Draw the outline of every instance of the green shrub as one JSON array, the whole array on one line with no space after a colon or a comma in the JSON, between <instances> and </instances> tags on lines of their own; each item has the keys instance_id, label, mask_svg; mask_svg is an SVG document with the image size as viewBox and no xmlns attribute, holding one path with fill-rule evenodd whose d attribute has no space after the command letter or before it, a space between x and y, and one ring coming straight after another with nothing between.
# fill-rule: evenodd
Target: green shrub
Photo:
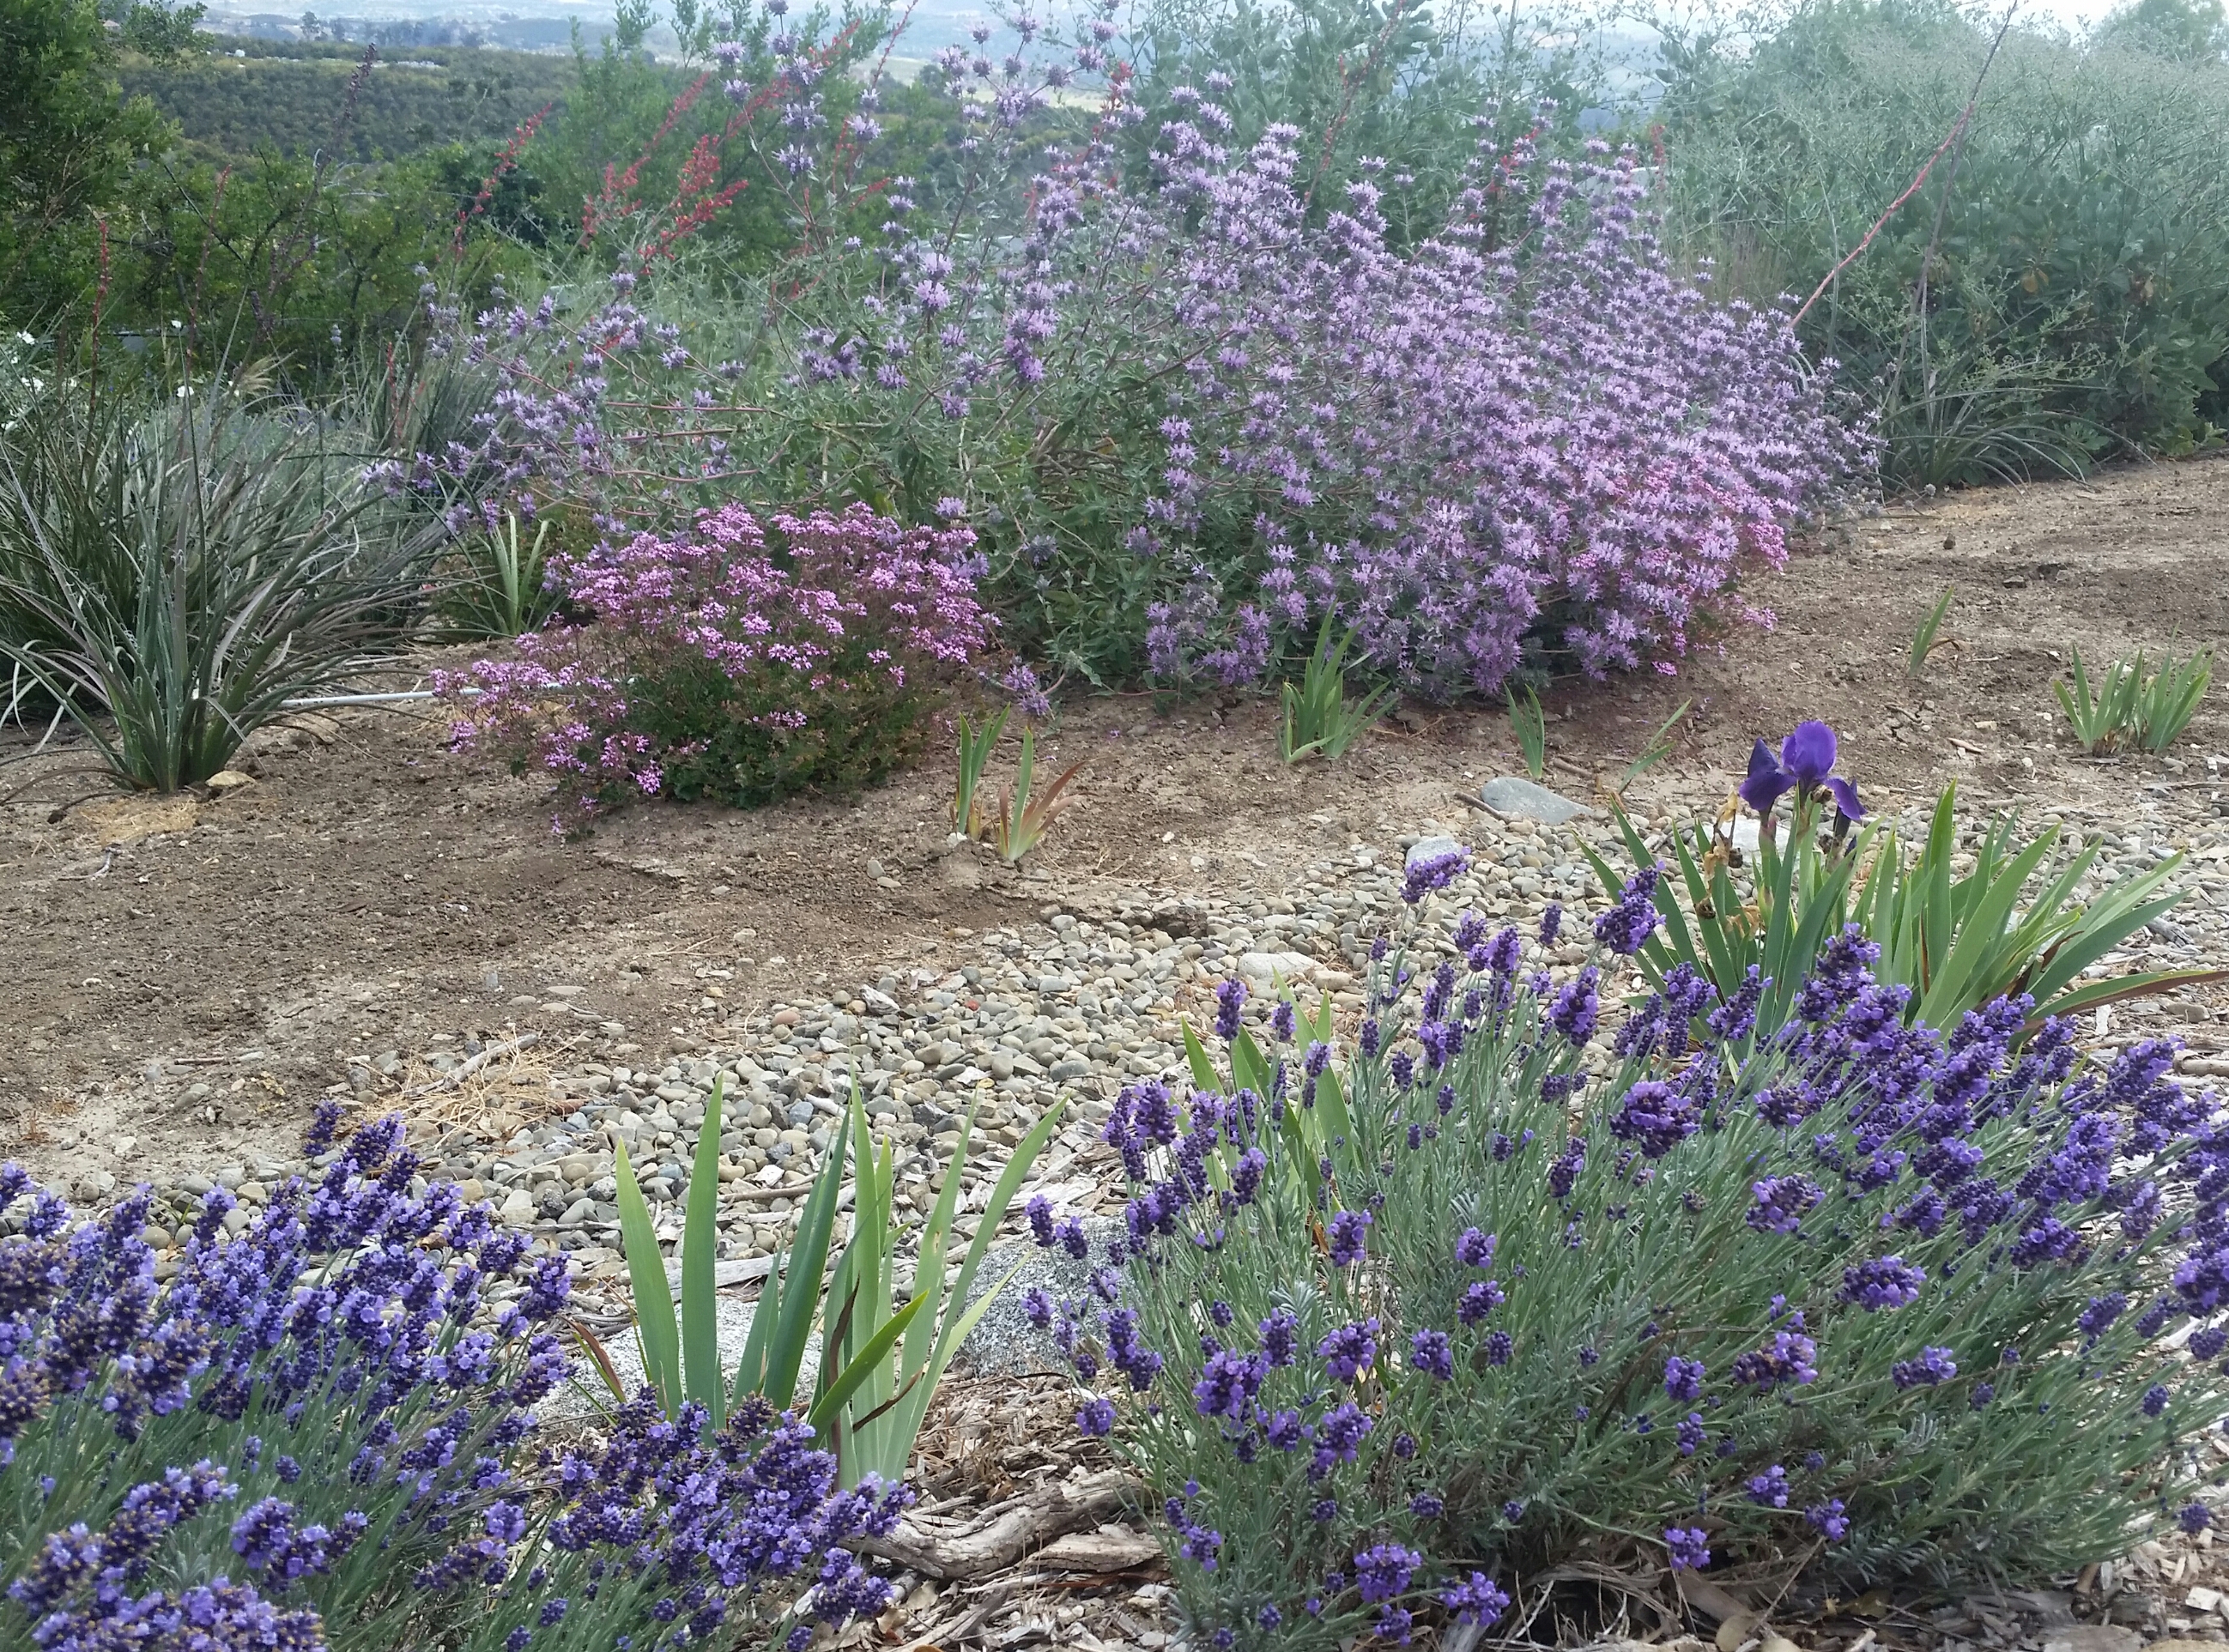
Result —
<instances>
[{"instance_id":1,"label":"green shrub","mask_svg":"<svg viewBox=\"0 0 2229 1652\"><path fill-rule=\"evenodd\" d=\"M1839 360L1847 383L1880 407L1886 479L1911 486L2079 472L2115 453L2187 452L2225 418L2220 362L2229 345L2229 177L2217 160L2229 137L2229 69L2218 60L2177 61L2110 35L2084 46L2015 26L1990 69L1965 138L1819 299L1802 328L1815 353ZM1940 0L1813 0L1752 49L1693 35L1671 42L1661 117L1673 169L1671 219L1674 238L1716 260L1721 286L1760 299L1810 293L1909 183L1958 120L1990 44L1990 32Z\"/></svg>"}]
</instances>

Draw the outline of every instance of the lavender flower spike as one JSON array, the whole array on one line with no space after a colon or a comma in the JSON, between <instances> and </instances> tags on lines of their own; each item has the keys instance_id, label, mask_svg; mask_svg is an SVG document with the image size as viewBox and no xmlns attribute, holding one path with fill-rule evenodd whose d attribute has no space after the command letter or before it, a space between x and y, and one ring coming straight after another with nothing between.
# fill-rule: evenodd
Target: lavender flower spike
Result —
<instances>
[{"instance_id":1,"label":"lavender flower spike","mask_svg":"<svg viewBox=\"0 0 2229 1652\"><path fill-rule=\"evenodd\" d=\"M1743 801L1762 816L1768 815L1783 793L1795 789L1800 800L1808 798L1823 787L1832 796L1841 818L1853 821L1863 819L1866 812L1849 781L1833 774L1837 755L1837 738L1832 728L1821 722L1808 721L1798 724L1782 743L1780 756L1776 762L1761 738L1755 743L1746 776L1738 791Z\"/></svg>"}]
</instances>

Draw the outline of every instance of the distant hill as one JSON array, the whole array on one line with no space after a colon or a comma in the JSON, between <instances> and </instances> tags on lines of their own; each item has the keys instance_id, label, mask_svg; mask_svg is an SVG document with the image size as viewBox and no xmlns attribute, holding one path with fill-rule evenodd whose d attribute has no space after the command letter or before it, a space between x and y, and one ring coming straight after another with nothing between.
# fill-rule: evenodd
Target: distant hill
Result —
<instances>
[{"instance_id":1,"label":"distant hill","mask_svg":"<svg viewBox=\"0 0 2229 1652\"><path fill-rule=\"evenodd\" d=\"M250 154L267 149L302 155L331 145L350 76L363 55L363 45L219 37L210 55L175 65L128 64L119 72L126 95L144 95L178 124L188 142L228 154ZM561 100L573 83L570 57L504 50L411 43L382 48L343 144L345 154L358 160L395 156L452 141L501 138L537 109Z\"/></svg>"}]
</instances>

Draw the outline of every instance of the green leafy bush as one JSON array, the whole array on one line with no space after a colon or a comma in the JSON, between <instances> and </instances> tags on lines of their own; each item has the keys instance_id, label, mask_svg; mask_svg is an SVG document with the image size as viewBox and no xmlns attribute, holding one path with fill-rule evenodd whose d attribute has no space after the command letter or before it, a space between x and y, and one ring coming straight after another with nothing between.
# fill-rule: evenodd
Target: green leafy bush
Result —
<instances>
[{"instance_id":1,"label":"green leafy bush","mask_svg":"<svg viewBox=\"0 0 2229 1652\"><path fill-rule=\"evenodd\" d=\"M2085 45L2016 25L2005 38L1962 139L1815 302L1802 328L1814 353L1839 361L1847 382L1880 403L1886 479L1911 486L2079 472L2115 453L2185 452L2224 422L2222 356L2229 347L2229 178L2216 160L2229 136L2229 70L2218 57L2179 60L2109 32ZM1761 41L1683 34L1667 42L1661 119L1673 171L1672 232L1693 252L1714 256L1722 284L1762 300L1812 292L1912 181L1968 105L1995 31L1940 0L1813 0Z\"/></svg>"},{"instance_id":2,"label":"green leafy bush","mask_svg":"<svg viewBox=\"0 0 2229 1652\"><path fill-rule=\"evenodd\" d=\"M1529 1617L1570 1568L1812 1567L1831 1586L1895 1578L2035 1578L2117 1553L2155 1523L2212 1524L2200 1490L2216 1470L2189 1443L2221 1415L2225 1252L2213 1102L2171 1082L2172 1046L2147 1042L2077 1077L2072 1024L2059 1020L2017 1053L2029 1005L1998 1000L1946 1032L1900 1019L1900 991L1874 980L1876 949L1853 929L1808 959L1795 1012L1777 1036L1751 1038L1755 982L1725 998L1683 969L1600 1048L1597 990L1658 922L1643 874L1596 924L1594 957L1559 983L1527 971L1525 941L1465 913L1449 935L1418 917L1371 974L1367 1019L1335 1052L1327 1005L1288 1050L1256 1045L1236 981L1223 989L1227 1077L1198 1049L1188 1102L1151 1083L1126 1090L1105 1126L1132 1181L1123 1269L1084 1301L1030 1302L1095 1387L1078 1420L1139 1469L1162 1502L1172 1571L1198 1636L1237 1646L1395 1644L1426 1625ZM1412 869L1404 896L1459 898L1460 855ZM2190 1352L2162 1334L2197 1315Z\"/></svg>"}]
</instances>

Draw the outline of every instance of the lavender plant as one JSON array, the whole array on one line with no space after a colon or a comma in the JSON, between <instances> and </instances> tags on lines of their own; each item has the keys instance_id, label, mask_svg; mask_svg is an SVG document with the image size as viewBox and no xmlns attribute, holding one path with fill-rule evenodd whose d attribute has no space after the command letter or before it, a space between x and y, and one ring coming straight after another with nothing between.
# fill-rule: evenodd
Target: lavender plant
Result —
<instances>
[{"instance_id":1,"label":"lavender plant","mask_svg":"<svg viewBox=\"0 0 2229 1652\"><path fill-rule=\"evenodd\" d=\"M1602 1003L1659 922L1645 874L1596 924L1591 958L1559 976L1526 958L1532 942L1465 911L1446 933L1422 904L1465 870L1455 855L1410 870L1410 916L1373 967L1365 1019L1334 1050L1328 1006L1265 1048L1243 1024L1243 987L1222 991L1230 1073L1179 1097L1155 1083L1127 1089L1105 1126L1131 1180L1127 1232L1082 1300L1031 1300L1089 1385L1078 1423L1138 1467L1161 1500L1171 1567L1198 1636L1217 1644L1406 1642L1424 1625L1492 1622L1567 1562L1680 1568L1811 1565L1832 1579L2028 1578L2116 1553L2148 1525L2210 1526L2208 1433L2223 1413L2229 1179L2214 1098L2171 1080L2172 1045L2150 1040L2083 1068L2065 1020L2014 1051L2030 1004L2001 999L1942 1029L1904 1021L1906 990L1873 978L1877 950L1854 930L1831 937L1805 974L1795 1014L1776 1036L1753 1038L1759 980L1723 996L1685 969L1611 1032Z\"/></svg>"},{"instance_id":2,"label":"lavender plant","mask_svg":"<svg viewBox=\"0 0 2229 1652\"><path fill-rule=\"evenodd\" d=\"M164 1282L141 1233L151 1208L144 1188L101 1217L80 1220L12 1164L0 1168L0 1646L187 1649L441 1646L479 1652L682 1643L721 1635L790 1633L884 1606L888 1591L841 1545L894 1523L906 1494L871 1482L846 1492L809 1430L761 1404L738 1409L717 1434L671 1427L648 1391L598 1429L543 1445L536 1410L568 1377L557 1333L570 1288L569 1265L463 1204L451 1183L424 1184L395 1119L361 1129L315 1182L289 1181L248 1221L223 1189L207 1195L180 1267Z\"/></svg>"}]
</instances>

